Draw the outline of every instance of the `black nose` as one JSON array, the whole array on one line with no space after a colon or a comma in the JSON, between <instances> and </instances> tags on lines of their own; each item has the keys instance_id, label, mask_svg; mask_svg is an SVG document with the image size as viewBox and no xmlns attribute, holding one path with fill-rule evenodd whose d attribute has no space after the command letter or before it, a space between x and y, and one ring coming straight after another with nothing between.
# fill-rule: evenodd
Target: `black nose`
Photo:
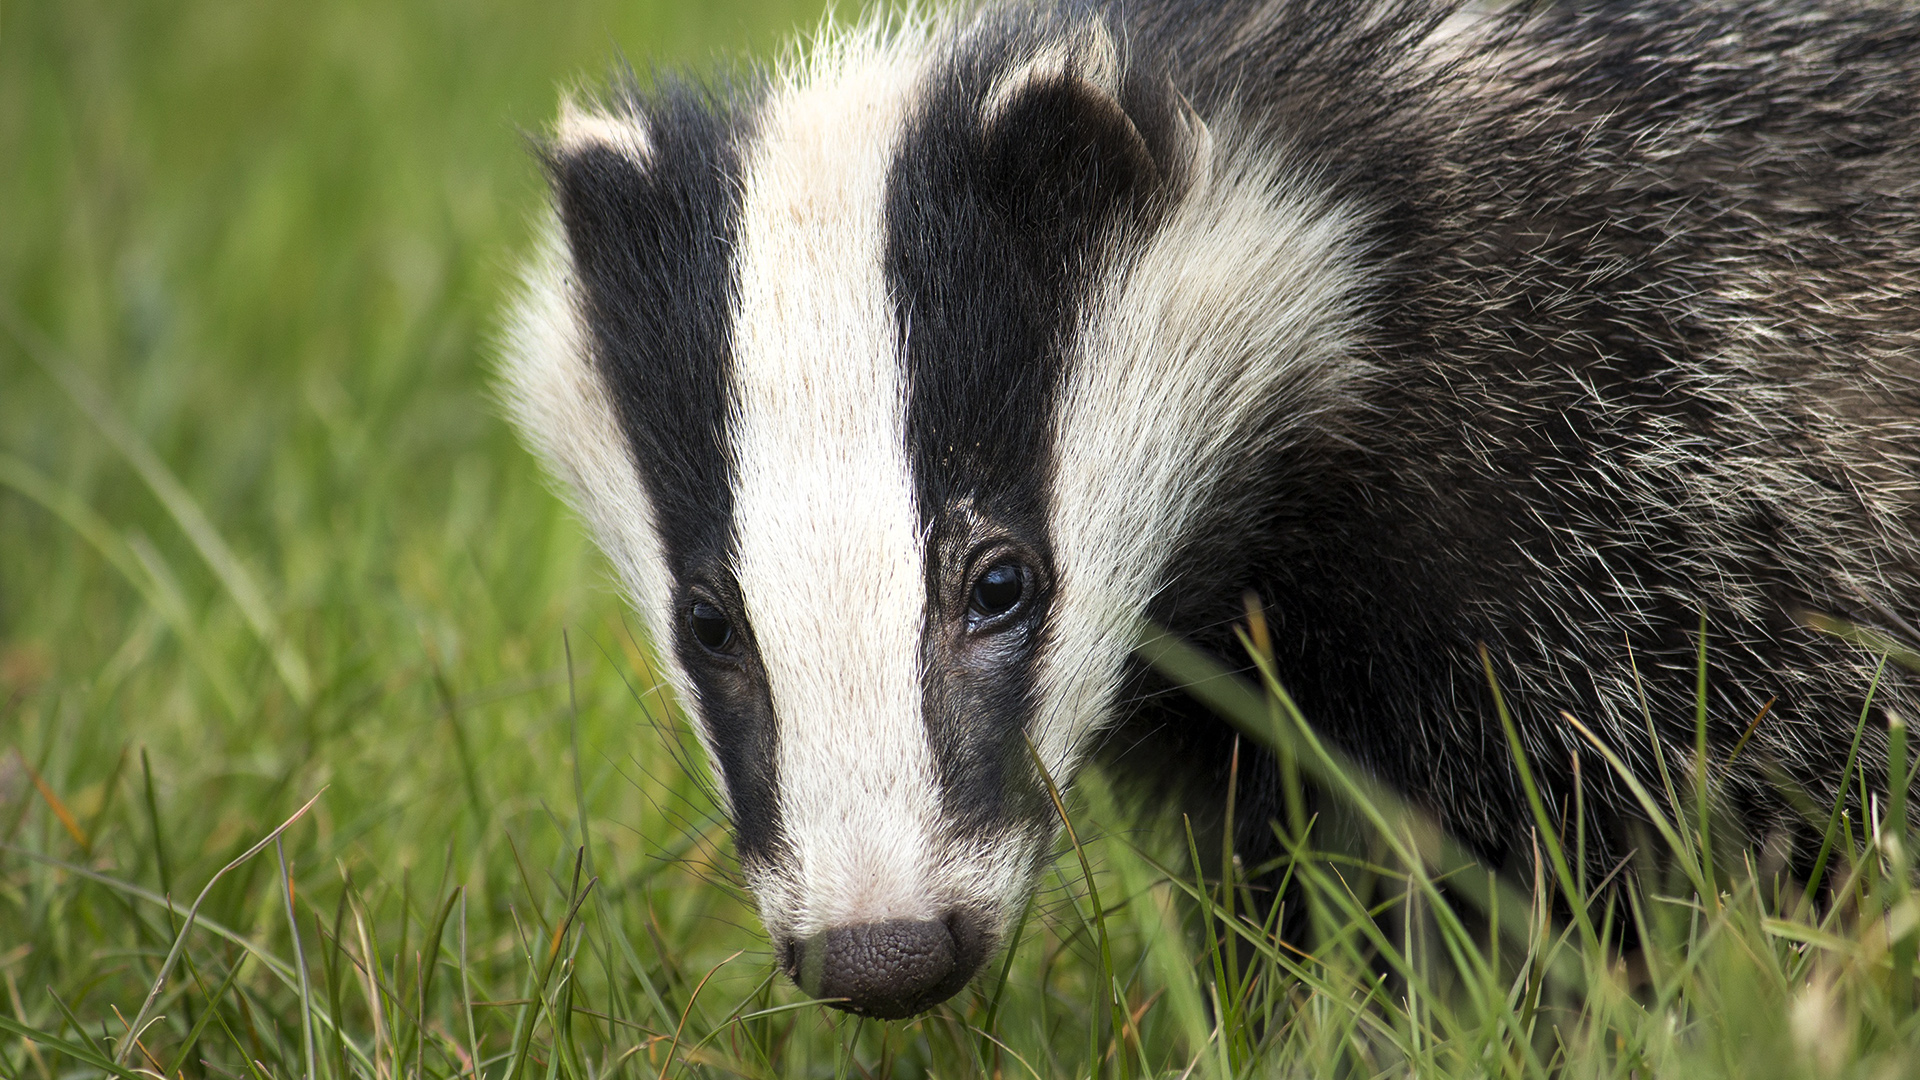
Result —
<instances>
[{"instance_id":1,"label":"black nose","mask_svg":"<svg viewBox=\"0 0 1920 1080\"><path fill-rule=\"evenodd\" d=\"M951 915L947 920L891 920L831 928L789 944L787 972L802 989L816 998L835 999L834 1006L860 1015L883 1019L905 1018L922 1012L954 995L966 984L983 960L981 942L972 918Z\"/></svg>"}]
</instances>

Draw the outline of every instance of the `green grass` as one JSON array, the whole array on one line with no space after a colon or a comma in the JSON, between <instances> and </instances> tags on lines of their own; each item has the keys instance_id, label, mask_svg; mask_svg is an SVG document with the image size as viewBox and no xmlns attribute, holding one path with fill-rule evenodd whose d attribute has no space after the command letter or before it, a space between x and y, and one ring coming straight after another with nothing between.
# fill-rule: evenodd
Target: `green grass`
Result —
<instances>
[{"instance_id":1,"label":"green grass","mask_svg":"<svg viewBox=\"0 0 1920 1080\"><path fill-rule=\"evenodd\" d=\"M147 1071L194 1078L824 1076L1920 1076L1912 978L1920 902L1908 893L1907 806L1889 802L1873 827L1835 814L1827 871L1841 902L1816 909L1711 843L1688 791L1648 791L1673 866L1619 895L1649 946L1623 961L1593 927L1549 919L1553 896L1587 891L1550 820L1535 881L1497 884L1310 738L1273 687L1215 694L1252 738L1278 744L1295 772L1350 794L1340 846L1324 822L1284 821L1314 933L1310 955L1271 944L1238 868L1180 834L1140 836L1096 775L1063 798L1077 841L1044 878L1017 949L955 1003L911 1024L863 1024L807 1002L774 971L680 720L651 687L644 650L607 586L605 570L500 421L485 392L488 341L541 189L522 137L553 114L557 87L593 81L616 55L695 67L774 44L818 16L814 2L575 4L34 0L0 5L0 1080ZM1167 651L1161 662L1191 677L1196 659Z\"/></svg>"}]
</instances>

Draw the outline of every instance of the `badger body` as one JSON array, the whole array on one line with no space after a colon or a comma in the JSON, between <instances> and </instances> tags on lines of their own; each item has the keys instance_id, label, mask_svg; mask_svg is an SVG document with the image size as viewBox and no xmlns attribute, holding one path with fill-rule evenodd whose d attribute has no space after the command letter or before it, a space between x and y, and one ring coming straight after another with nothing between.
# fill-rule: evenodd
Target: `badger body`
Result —
<instances>
[{"instance_id":1,"label":"badger body","mask_svg":"<svg viewBox=\"0 0 1920 1080\"><path fill-rule=\"evenodd\" d=\"M1657 738L1674 761L1692 754L1697 636L1707 626L1709 750L1723 765L1724 810L1755 838L1792 831L1779 781L1834 798L1877 657L1808 624L1819 615L1909 642L1920 605L1920 302L1920 20L1890 8L1834 3L1623 3L1490 13L1398 0L1136 0L1011 7L831 30L778 70L711 84L618 85L598 103L568 104L546 149L555 222L511 322L503 379L513 415L607 552L707 750L776 954L802 987L871 1016L907 1016L952 995L1004 939L1055 827L1036 762L1063 784L1096 754L1216 813L1231 733L1158 683L1131 654L1145 620L1232 658L1250 594L1267 613L1280 678L1317 728L1497 865L1516 854L1528 811L1477 653L1483 643L1551 804L1568 797L1578 754L1596 864L1624 857L1639 813L1625 785L1559 716L1571 712L1649 779ZM1243 847L1260 853L1271 768L1246 769ZM1911 709L1914 687L1888 672L1873 701ZM1860 760L1880 761L1885 719L1874 711Z\"/></svg>"}]
</instances>

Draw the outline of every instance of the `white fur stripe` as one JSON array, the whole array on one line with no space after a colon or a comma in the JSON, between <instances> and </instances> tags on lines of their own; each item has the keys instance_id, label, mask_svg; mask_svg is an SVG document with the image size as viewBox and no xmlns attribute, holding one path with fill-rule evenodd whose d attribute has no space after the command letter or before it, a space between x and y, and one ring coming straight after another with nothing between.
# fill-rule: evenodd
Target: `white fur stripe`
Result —
<instances>
[{"instance_id":1,"label":"white fur stripe","mask_svg":"<svg viewBox=\"0 0 1920 1080\"><path fill-rule=\"evenodd\" d=\"M500 393L517 428L563 486L563 496L586 523L618 574L626 596L655 636L665 677L683 701L690 701L690 686L672 653L668 602L673 592L651 505L602 379L593 364L575 276L556 222L546 221L535 253L523 271L523 287L509 318L499 371Z\"/></svg>"},{"instance_id":2,"label":"white fur stripe","mask_svg":"<svg viewBox=\"0 0 1920 1080\"><path fill-rule=\"evenodd\" d=\"M764 662L778 725L778 788L790 864L754 875L768 927L800 934L847 923L940 914L928 887L938 820L937 783L922 716L919 662L924 606L923 550L904 435L905 390L892 306L883 275L886 178L921 63L913 37L887 39L872 29L825 42L764 106L746 163L738 258L738 305L734 333L736 575Z\"/></svg>"},{"instance_id":3,"label":"white fur stripe","mask_svg":"<svg viewBox=\"0 0 1920 1080\"><path fill-rule=\"evenodd\" d=\"M1040 707L1033 730L1036 746L1055 776L1071 776L1109 713L1145 604L1168 577L1166 562L1191 518L1254 438L1276 440L1274 424L1309 423L1361 369L1350 356L1348 315L1358 286L1351 245L1358 214L1327 202L1284 171L1275 158L1242 150L1215 150L1198 164L1200 179L1130 266L1119 267L1087 311L1057 409L1057 455L1053 489L1052 538L1059 582L1050 621L1054 632L1040 672ZM1235 144L1215 126L1214 146Z\"/></svg>"}]
</instances>

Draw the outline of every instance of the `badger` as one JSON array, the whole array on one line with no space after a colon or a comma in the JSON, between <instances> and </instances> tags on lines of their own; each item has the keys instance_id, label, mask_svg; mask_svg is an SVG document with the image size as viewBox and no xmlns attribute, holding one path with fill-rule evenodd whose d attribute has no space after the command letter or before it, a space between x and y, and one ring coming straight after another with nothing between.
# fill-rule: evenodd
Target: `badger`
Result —
<instances>
[{"instance_id":1,"label":"badger","mask_svg":"<svg viewBox=\"0 0 1920 1080\"><path fill-rule=\"evenodd\" d=\"M1706 626L1706 737L1718 808L1753 839L1792 834L1793 798L1840 799L1850 753L1882 785L1887 715L1916 705L1913 681L1815 622L1912 644L1920 596L1920 17L1850 0L1463 5L1422 0L1017 0L999 6L830 26L780 64L707 80L621 77L605 93L569 99L539 150L551 186L551 220L509 321L501 373L511 415L608 556L707 752L774 955L802 989L874 1018L908 1017L955 995L1002 945L1056 836L1047 788L1099 759L1151 799L1219 817L1233 732L1155 676L1136 654L1142 625L1163 627L1234 665L1250 597L1268 619L1278 677L1318 732L1497 867L1524 857L1528 805L1492 696L1498 685L1548 805L1566 807L1577 776L1597 867L1627 858L1643 812L1626 780L1694 760L1697 658ZM1274 765L1248 751L1236 843L1271 855ZM1603 764L1565 715L1609 743L1625 772Z\"/></svg>"}]
</instances>

